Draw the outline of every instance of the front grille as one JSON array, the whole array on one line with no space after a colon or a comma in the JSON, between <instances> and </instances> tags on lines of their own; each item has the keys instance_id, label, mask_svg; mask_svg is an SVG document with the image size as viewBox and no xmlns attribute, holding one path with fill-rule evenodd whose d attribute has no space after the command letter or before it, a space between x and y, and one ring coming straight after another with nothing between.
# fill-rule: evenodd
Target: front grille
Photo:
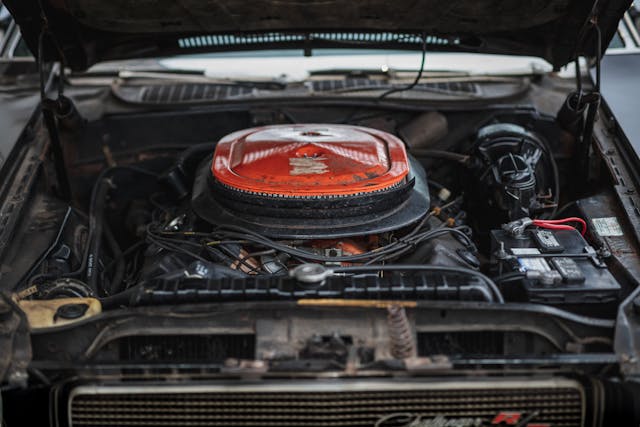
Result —
<instances>
[{"instance_id":1,"label":"front grille","mask_svg":"<svg viewBox=\"0 0 640 427\"><path fill-rule=\"evenodd\" d=\"M156 363L164 362L175 363L200 362L222 362L229 358L246 359L253 359L255 355L255 335L244 334L246 335L160 335L128 336L118 339L119 355L120 361Z\"/></svg>"},{"instance_id":2,"label":"front grille","mask_svg":"<svg viewBox=\"0 0 640 427\"><path fill-rule=\"evenodd\" d=\"M493 357L505 355L515 356L526 354L536 354L540 355L551 353L557 350L552 343L543 336L529 331L515 331L476 330L470 331L424 332L417 332L417 351L419 356L443 355L466 358L474 358Z\"/></svg>"},{"instance_id":3,"label":"front grille","mask_svg":"<svg viewBox=\"0 0 640 427\"><path fill-rule=\"evenodd\" d=\"M583 425L585 406L583 390L580 385L572 381L559 379L541 380L508 380L455 382L439 380L434 383L405 381L401 383L360 381L356 382L294 382L273 384L266 382L254 385L132 386L79 386L72 391L69 403L69 419L71 427L134 426L315 426L375 426L380 419L396 414L410 414L433 423L425 425L488 425L502 413L520 413L522 417L532 415L531 423L550 425L556 427L577 427ZM384 426L409 425L405 418L401 423L388 422Z\"/></svg>"}]
</instances>

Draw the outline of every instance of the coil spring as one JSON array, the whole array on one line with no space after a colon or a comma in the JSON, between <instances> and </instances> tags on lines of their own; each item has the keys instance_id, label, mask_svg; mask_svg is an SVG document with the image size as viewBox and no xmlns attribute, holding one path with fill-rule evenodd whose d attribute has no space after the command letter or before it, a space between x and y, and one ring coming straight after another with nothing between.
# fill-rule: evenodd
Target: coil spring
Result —
<instances>
[{"instance_id":1,"label":"coil spring","mask_svg":"<svg viewBox=\"0 0 640 427\"><path fill-rule=\"evenodd\" d=\"M388 322L388 330L391 343L391 355L397 359L404 359L416 356L416 346L412 330L404 307L393 305L387 307L388 314L387 318Z\"/></svg>"}]
</instances>

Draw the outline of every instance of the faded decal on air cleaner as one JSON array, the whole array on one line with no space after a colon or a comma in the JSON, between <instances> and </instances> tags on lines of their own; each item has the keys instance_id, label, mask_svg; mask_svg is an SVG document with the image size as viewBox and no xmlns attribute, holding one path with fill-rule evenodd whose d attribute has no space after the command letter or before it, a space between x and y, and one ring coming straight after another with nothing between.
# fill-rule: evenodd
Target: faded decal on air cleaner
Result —
<instances>
[{"instance_id":1,"label":"faded decal on air cleaner","mask_svg":"<svg viewBox=\"0 0 640 427\"><path fill-rule=\"evenodd\" d=\"M296 157L292 158L289 158L290 171L290 175L322 174L328 172L328 166L323 162L327 159L323 157Z\"/></svg>"}]
</instances>

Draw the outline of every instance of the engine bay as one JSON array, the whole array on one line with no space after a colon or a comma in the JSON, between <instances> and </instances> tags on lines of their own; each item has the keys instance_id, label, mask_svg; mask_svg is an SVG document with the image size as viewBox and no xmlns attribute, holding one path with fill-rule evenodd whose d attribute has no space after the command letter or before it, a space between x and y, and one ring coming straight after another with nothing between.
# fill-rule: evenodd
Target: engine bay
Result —
<instances>
[{"instance_id":1,"label":"engine bay","mask_svg":"<svg viewBox=\"0 0 640 427\"><path fill-rule=\"evenodd\" d=\"M505 377L574 378L591 401L601 402L600 388L615 388L612 381L589 382L602 372L632 372L635 359L619 359L630 339L633 316L640 256L630 215L634 208L633 182L622 150L613 141L609 119L603 114L594 128L595 142L586 157L578 138L556 113L572 84L554 88L545 80L530 85L526 94L498 104L450 103L432 109L410 103L338 105L286 102L216 106L141 106L112 97L113 88L74 86L67 91L77 110L58 120L66 167L61 171L46 153L51 142L37 125L25 137L22 162L16 162L16 184L8 190L18 215L0 217L14 229L2 261L0 282L6 307L15 306L12 334L0 334L18 363L8 368L13 384L37 387L42 405L52 398L60 419L89 418L100 426L103 419L81 409L98 386L111 396L124 380L138 388L160 383L238 379L348 378L413 377ZM56 178L66 172L70 188L66 197ZM22 405L19 390L9 396L8 404ZM562 420L553 407L541 420Z\"/></svg>"},{"instance_id":2,"label":"engine bay","mask_svg":"<svg viewBox=\"0 0 640 427\"><path fill-rule=\"evenodd\" d=\"M569 135L552 120L531 112L494 114L466 113L466 137L450 126L456 115L432 111L418 114L386 113L350 124L334 122L269 123L234 130L218 138L196 135L209 141L178 149L140 140L135 156L110 151L110 143L102 146L108 167L98 167L103 160L79 162L75 170L74 193L86 195L87 210L57 205L64 214L58 222L56 237L37 262L23 274L14 288L19 299L34 300L68 297L100 299L102 309L178 302L288 300L315 298L430 300L541 303L588 315L611 316L629 288L610 272L597 221L604 221L617 230L622 227L616 218L598 218L597 210L585 209L591 195L576 188L578 176L572 164ZM107 140L112 129L100 121L84 128L84 139L99 130Z\"/></svg>"}]
</instances>

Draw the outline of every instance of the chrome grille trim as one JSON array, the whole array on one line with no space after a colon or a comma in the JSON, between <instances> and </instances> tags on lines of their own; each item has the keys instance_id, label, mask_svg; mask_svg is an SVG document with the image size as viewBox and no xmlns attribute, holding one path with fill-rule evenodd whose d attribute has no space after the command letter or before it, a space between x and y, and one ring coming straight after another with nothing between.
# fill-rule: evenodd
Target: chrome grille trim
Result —
<instances>
[{"instance_id":1,"label":"chrome grille trim","mask_svg":"<svg viewBox=\"0 0 640 427\"><path fill-rule=\"evenodd\" d=\"M407 380L403 383L392 381L314 381L266 382L251 384L128 385L81 385L71 391L68 403L69 426L73 427L120 426L254 426L373 426L379 417L398 412L420 413L427 418L442 416L449 418L478 417L489 420L500 411L540 412L540 422L551 422L554 427L583 427L585 418L585 396L583 388L578 382L566 379L521 380L506 379L487 381L446 381L431 382Z\"/></svg>"}]
</instances>

